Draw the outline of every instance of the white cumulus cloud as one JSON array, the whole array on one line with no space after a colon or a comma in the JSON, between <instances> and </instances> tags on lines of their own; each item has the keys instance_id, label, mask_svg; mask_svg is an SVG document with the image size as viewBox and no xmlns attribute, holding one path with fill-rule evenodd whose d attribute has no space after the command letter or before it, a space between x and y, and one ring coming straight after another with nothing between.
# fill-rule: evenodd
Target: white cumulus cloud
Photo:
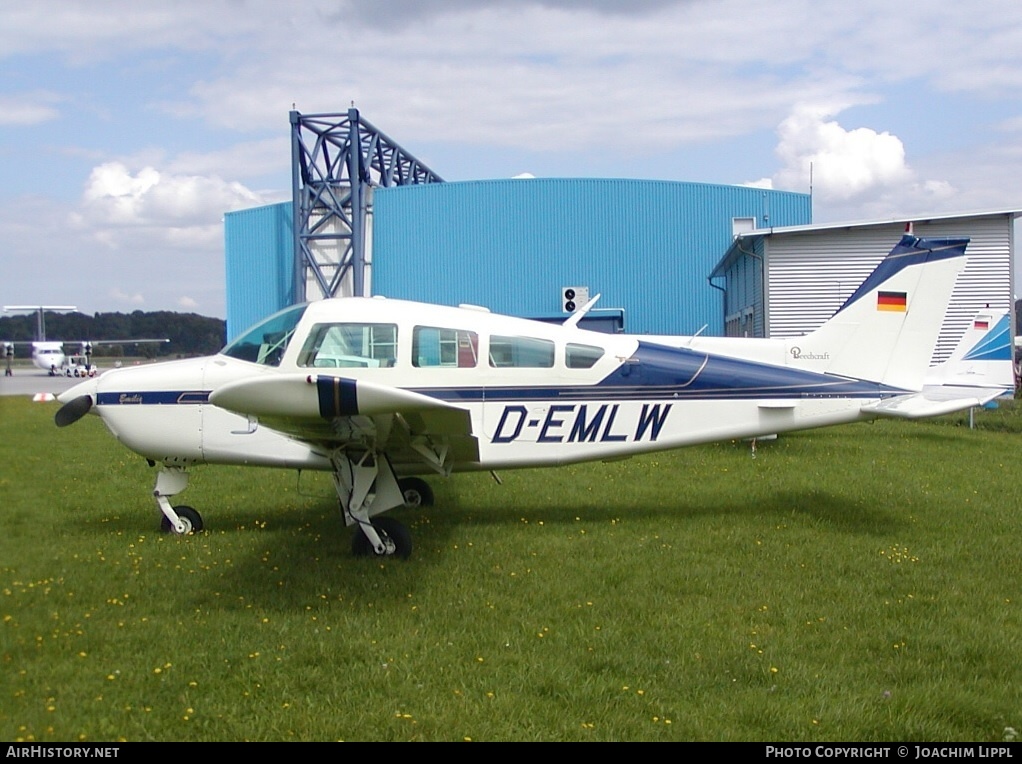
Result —
<instances>
[{"instance_id":1,"label":"white cumulus cloud","mask_svg":"<svg viewBox=\"0 0 1022 764\"><path fill-rule=\"evenodd\" d=\"M237 182L228 182L216 176L178 175L163 173L152 167L144 167L133 174L122 162L112 161L94 168L87 182L83 197L83 214L97 224L195 226L218 224L224 212L258 205L263 202L259 195Z\"/></svg>"},{"instance_id":2,"label":"white cumulus cloud","mask_svg":"<svg viewBox=\"0 0 1022 764\"><path fill-rule=\"evenodd\" d=\"M941 210L954 203L957 193L953 184L945 179L922 179L908 161L903 141L892 133L865 127L846 128L836 118L844 106L799 104L777 127L778 142L774 152L782 164L774 176L749 182L749 186L813 192L817 211L823 210L825 219L862 219L897 216L922 211Z\"/></svg>"},{"instance_id":3,"label":"white cumulus cloud","mask_svg":"<svg viewBox=\"0 0 1022 764\"><path fill-rule=\"evenodd\" d=\"M783 165L773 180L778 188L809 189L811 166L814 192L826 200L844 201L875 191L911 181L913 174L906 161L904 145L899 138L887 132L878 132L865 126L848 130L832 118L834 109L829 107L801 105L778 127L779 141L776 152Z\"/></svg>"}]
</instances>

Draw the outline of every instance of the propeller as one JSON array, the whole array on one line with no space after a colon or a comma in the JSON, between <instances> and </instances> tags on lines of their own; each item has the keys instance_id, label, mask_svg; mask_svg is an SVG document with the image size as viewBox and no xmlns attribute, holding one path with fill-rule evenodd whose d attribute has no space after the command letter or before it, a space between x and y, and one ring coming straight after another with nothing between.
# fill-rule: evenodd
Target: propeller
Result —
<instances>
[{"instance_id":1,"label":"propeller","mask_svg":"<svg viewBox=\"0 0 1022 764\"><path fill-rule=\"evenodd\" d=\"M93 404L92 396L88 395L83 395L75 398L62 406L55 415L55 424L59 427L65 427L73 424L89 412Z\"/></svg>"}]
</instances>

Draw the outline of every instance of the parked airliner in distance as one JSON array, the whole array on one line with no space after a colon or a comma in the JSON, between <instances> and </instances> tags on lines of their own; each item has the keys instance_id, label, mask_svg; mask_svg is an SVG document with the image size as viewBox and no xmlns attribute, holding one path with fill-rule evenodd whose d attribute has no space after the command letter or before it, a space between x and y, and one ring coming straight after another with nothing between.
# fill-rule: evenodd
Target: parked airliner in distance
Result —
<instances>
[{"instance_id":1,"label":"parked airliner in distance","mask_svg":"<svg viewBox=\"0 0 1022 764\"><path fill-rule=\"evenodd\" d=\"M347 524L357 526L352 541L355 554L409 556L412 540L404 525L381 513L401 505L432 502L431 488L421 477L466 471L566 465L729 439L748 438L888 416L915 418L942 414L984 403L1014 388L1008 316L1001 310L978 315L950 360L935 368L929 365L959 271L964 267L967 239L920 239L907 234L830 320L810 334L789 340L613 335L583 330L577 325L593 300L559 326L499 315L474 307L446 307L380 298L340 298L292 306L259 323L214 356L111 371L62 393L55 423L65 427L90 412L99 415L117 439L159 467L153 492L167 531L185 533L202 529L202 518L192 507L171 505L170 499L187 487L189 467L207 463L329 471Z\"/></svg>"},{"instance_id":2,"label":"parked airliner in distance","mask_svg":"<svg viewBox=\"0 0 1022 764\"><path fill-rule=\"evenodd\" d=\"M12 376L11 362L16 345L30 346L33 365L51 376L92 377L98 373L98 368L92 362L92 356L95 345L131 345L169 342L169 339L80 340L76 341L47 341L45 331L45 311L77 311L77 306L4 306L4 312L18 312L29 311L37 313L36 339L31 341L0 341L0 349L7 362L5 370L5 376Z\"/></svg>"}]
</instances>

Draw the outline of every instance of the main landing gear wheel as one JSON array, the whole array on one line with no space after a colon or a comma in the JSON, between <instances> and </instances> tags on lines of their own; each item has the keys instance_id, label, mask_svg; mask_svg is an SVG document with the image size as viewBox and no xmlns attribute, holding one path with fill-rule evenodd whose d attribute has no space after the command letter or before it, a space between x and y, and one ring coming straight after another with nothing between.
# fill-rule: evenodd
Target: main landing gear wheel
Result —
<instances>
[{"instance_id":1,"label":"main landing gear wheel","mask_svg":"<svg viewBox=\"0 0 1022 764\"><path fill-rule=\"evenodd\" d=\"M188 535L202 531L204 526L200 515L193 507L181 505L173 508L185 526L184 532L180 535ZM161 521L161 530L165 533L171 533L175 532L170 520L164 515Z\"/></svg>"},{"instance_id":2,"label":"main landing gear wheel","mask_svg":"<svg viewBox=\"0 0 1022 764\"><path fill-rule=\"evenodd\" d=\"M434 501L434 495L432 489L426 481L417 477L411 477L398 480L398 485L404 497L404 506L408 508L419 508L433 505Z\"/></svg>"},{"instance_id":3,"label":"main landing gear wheel","mask_svg":"<svg viewBox=\"0 0 1022 764\"><path fill-rule=\"evenodd\" d=\"M385 543L388 539L394 544L395 550L388 555L377 555L371 543L364 533L356 525L352 539L352 554L357 557L384 557L388 556L406 559L411 555L412 549L411 533L401 522L389 517L376 517L371 520L372 526Z\"/></svg>"}]
</instances>

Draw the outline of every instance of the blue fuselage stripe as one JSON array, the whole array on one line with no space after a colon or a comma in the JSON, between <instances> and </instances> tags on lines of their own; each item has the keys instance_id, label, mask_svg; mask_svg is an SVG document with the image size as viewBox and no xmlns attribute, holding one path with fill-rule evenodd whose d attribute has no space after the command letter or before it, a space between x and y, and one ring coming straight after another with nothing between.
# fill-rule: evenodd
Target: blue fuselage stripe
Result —
<instances>
[{"instance_id":1,"label":"blue fuselage stripe","mask_svg":"<svg viewBox=\"0 0 1022 764\"><path fill-rule=\"evenodd\" d=\"M211 391L168 391L142 391L106 392L98 393L96 402L98 406L109 405L190 405L207 403Z\"/></svg>"}]
</instances>

